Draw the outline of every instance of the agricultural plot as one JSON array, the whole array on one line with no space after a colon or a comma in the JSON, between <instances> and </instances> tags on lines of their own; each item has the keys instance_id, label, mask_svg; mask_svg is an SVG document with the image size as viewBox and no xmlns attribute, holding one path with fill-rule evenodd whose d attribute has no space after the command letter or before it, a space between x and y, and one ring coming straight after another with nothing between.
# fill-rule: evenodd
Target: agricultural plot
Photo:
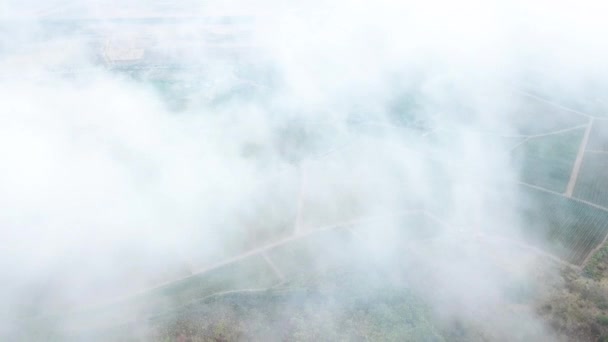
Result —
<instances>
[{"instance_id":1,"label":"agricultural plot","mask_svg":"<svg viewBox=\"0 0 608 342\"><path fill-rule=\"evenodd\" d=\"M185 257L197 268L204 268L240 254L281 239L293 233L294 225L297 215L297 200L300 189L300 180L296 169L291 169L268 171L263 180L240 189L243 198L248 198L244 202L248 205L242 205L230 215L222 217L215 227L201 227L199 235L192 233L190 239L184 243Z\"/></svg>"},{"instance_id":2,"label":"agricultural plot","mask_svg":"<svg viewBox=\"0 0 608 342\"><path fill-rule=\"evenodd\" d=\"M408 213L388 217L363 223L351 229L356 236L370 246L377 244L379 248L386 245L387 249L392 249L389 247L401 246L423 240L431 239L436 237L445 232L446 227L434 215L420 211ZM375 227L382 227L382 234L377 234Z\"/></svg>"},{"instance_id":3,"label":"agricultural plot","mask_svg":"<svg viewBox=\"0 0 608 342\"><path fill-rule=\"evenodd\" d=\"M480 220L473 213L487 197L468 207L458 207L461 193L477 194L487 190L480 184L459 184L457 175L474 173L473 166L460 156L445 156L444 148L474 134L487 144L501 151L511 150L521 169L521 181L562 194L566 190L588 117L534 98L524 99L514 111L515 128L507 132L476 132L447 127L430 130L433 122L411 114L421 110L413 97L393 104L386 119L380 114L375 122L353 119L343 132L328 124L290 120L282 122L270 147L245 143L242 152L244 158L260 159L275 152L287 161L300 166L270 177L269 182L240 190L246 198L238 215L222 218L222 238L212 244L220 246L217 251L192 251L183 257L190 262L190 271L228 260L223 266L193 275L183 275L184 269L175 269L179 276L154 280L155 285L137 285L140 293L102 307L80 310L61 317L60 321L69 323L74 330L92 330L160 316L201 303L218 294L239 295L253 291L263 291L279 286L310 284L320 279L325 285L342 272L353 270L375 270L374 260L367 260L367 254L401 261L410 246L432 239L446 232L444 223L431 213L458 213L451 223L486 232L488 226L499 236L497 224ZM524 193L531 200L522 207L526 235L532 238L538 246L567 261L580 264L608 233L608 212L561 196L525 188ZM200 108L231 108L235 103L259 100L265 88L245 81L233 87L203 84L198 75L190 81L173 77L184 70L168 69L155 76L136 70L133 77L147 83L162 95L168 107L176 112L196 111ZM408 184L401 162L404 154L392 147L381 145L372 146L375 137L385 137L392 133L396 139L425 136L430 146L424 153L421 173L426 176L425 199L409 195L407 191L394 191L395 184ZM602 177L608 169L608 156L586 154L573 196L608 207L608 176ZM607 150L608 124L597 121L591 133L588 149ZM386 218L365 220L349 226L312 232L313 230L372 216L379 212L389 213ZM395 203L421 210L405 214L396 213ZM33 324L52 325L57 317L47 316L36 320ZM349 146L332 155L330 148L342 144ZM494 206L497 212L502 203L484 203L483 209ZM192 240L194 245L209 245L202 238ZM345 164L349 166L350 177L344 177ZM471 235L469 230L462 234L465 238ZM376 196L370 205L369 194ZM382 234L377 233L376 227L381 227Z\"/></svg>"},{"instance_id":4,"label":"agricultural plot","mask_svg":"<svg viewBox=\"0 0 608 342\"><path fill-rule=\"evenodd\" d=\"M305 188L302 201L302 209L297 228L298 229L308 230L333 224L339 222L346 222L358 217L365 215L364 208L362 204L363 200L359 197L357 193L352 193L352 188L350 188L351 195L346 194L339 199L332 201L331 196L332 191L339 193L339 191L348 191L350 185L346 184L333 184L332 188L327 192L323 193L316 192L311 195L311 189L316 189L309 185ZM307 174L306 182L310 183L310 178Z\"/></svg>"},{"instance_id":5,"label":"agricultural plot","mask_svg":"<svg viewBox=\"0 0 608 342\"><path fill-rule=\"evenodd\" d=\"M530 139L513 151L514 157L518 165L521 165L521 181L553 191L558 192L565 192L578 151L580 142L584 133L584 128L573 130L558 134L554 134Z\"/></svg>"},{"instance_id":6,"label":"agricultural plot","mask_svg":"<svg viewBox=\"0 0 608 342\"><path fill-rule=\"evenodd\" d=\"M326 277L338 270L342 271L357 268L373 268L372 260L368 259L366 250L371 251L377 249L399 253L403 252L401 248L409 243L413 243L438 236L442 232L444 227L424 213L420 212L413 212L400 215L390 215L362 221L352 226L337 229L314 233L307 237L278 247L268 252L268 256L289 282L299 282L318 277ZM382 229L382 234L378 234L378 229ZM380 254L375 251L372 255Z\"/></svg>"},{"instance_id":7,"label":"agricultural plot","mask_svg":"<svg viewBox=\"0 0 608 342\"><path fill-rule=\"evenodd\" d=\"M602 242L608 231L608 212L565 197L533 189L526 188L521 190L528 201L521 208L524 220L523 224L525 228L524 235L528 236L543 248L563 259L575 264L582 263L590 251Z\"/></svg>"},{"instance_id":8,"label":"agricultural plot","mask_svg":"<svg viewBox=\"0 0 608 342\"><path fill-rule=\"evenodd\" d=\"M233 252L240 252L254 248L276 240L287 235L291 234L297 214L297 200L300 189L300 180L295 169L289 172L277 173L273 178L264 181L253 189L249 204L242 209L237 220L233 223L236 228L229 238L235 246Z\"/></svg>"},{"instance_id":9,"label":"agricultural plot","mask_svg":"<svg viewBox=\"0 0 608 342\"><path fill-rule=\"evenodd\" d=\"M528 140L524 137L499 137L501 138L497 139L497 143L510 149L511 150L512 150L517 148Z\"/></svg>"},{"instance_id":10,"label":"agricultural plot","mask_svg":"<svg viewBox=\"0 0 608 342\"><path fill-rule=\"evenodd\" d=\"M420 99L423 95L416 93L406 92L395 97L389 104L387 110L388 121L395 126L404 127L421 131L428 131L432 124L428 114L423 107L422 101Z\"/></svg>"},{"instance_id":11,"label":"agricultural plot","mask_svg":"<svg viewBox=\"0 0 608 342\"><path fill-rule=\"evenodd\" d=\"M279 281L272 269L261 256L253 256L243 260L202 274L198 276L193 276L159 289L151 293L170 300L172 306L179 306L187 304L195 300L217 293L225 291L249 289L265 289L277 284Z\"/></svg>"},{"instance_id":12,"label":"agricultural plot","mask_svg":"<svg viewBox=\"0 0 608 342\"><path fill-rule=\"evenodd\" d=\"M194 80L189 81L185 80L176 80L157 78L156 77L152 80L148 81L152 87L161 97L169 110L176 112L183 112L207 107L208 108L231 105L237 102L241 103L250 102L257 96L261 96L263 89L252 83L248 83L244 81L236 82L237 84L230 87L220 85L198 82Z\"/></svg>"},{"instance_id":13,"label":"agricultural plot","mask_svg":"<svg viewBox=\"0 0 608 342\"><path fill-rule=\"evenodd\" d=\"M80 310L60 317L61 322L69 322L70 329L75 331L102 328L108 326L117 326L134 320L148 317L174 309L218 293L238 290L265 289L277 284L279 280L267 262L260 256L252 256L252 257L197 275L186 277L178 281L172 282L162 286L148 290L120 301L100 307ZM31 322L34 327L43 323L52 322L58 317L48 316Z\"/></svg>"},{"instance_id":14,"label":"agricultural plot","mask_svg":"<svg viewBox=\"0 0 608 342\"><path fill-rule=\"evenodd\" d=\"M76 262L72 265L68 262L63 263L63 267L45 279L42 289L59 287L68 282L77 286L78 290L60 295L48 296L45 291L41 290L39 295L35 296L31 301L30 310L24 311L23 316L34 316L42 314L50 314L58 312L65 312L82 305L94 305L141 291L141 289L154 286L190 275L190 266L171 251L167 252L147 253L132 253L128 251L123 251L114 257L100 257L96 260L90 260L85 264ZM96 277L92 279L82 280L83 265L87 267L106 267L112 270L102 277ZM153 258L155 262L149 262Z\"/></svg>"},{"instance_id":15,"label":"agricultural plot","mask_svg":"<svg viewBox=\"0 0 608 342\"><path fill-rule=\"evenodd\" d=\"M273 140L274 146L274 150L286 160L296 163L308 158L315 159L330 155L337 150L341 149L337 145L345 145L344 141L348 141L349 136L347 132L342 132L331 125L331 122L320 120L289 119L281 123L276 132Z\"/></svg>"},{"instance_id":16,"label":"agricultural plot","mask_svg":"<svg viewBox=\"0 0 608 342\"><path fill-rule=\"evenodd\" d=\"M397 244L433 236L439 231L437 223L422 213L416 213L375 220L370 219L353 231L346 230L347 227L311 233L308 237L295 239L280 245L262 254L254 254L243 259L203 273L183 278L101 307L80 310L67 315L55 316L47 316L32 321L32 329L36 330L36 326L50 326L57 317L62 322L69 322L71 332L90 331L115 326L157 315L163 315L171 311L197 302L214 295L234 292L263 291L277 285L284 280L289 284L308 283L316 279L330 277L345 271L367 267L371 270L373 266L361 253L362 248L373 248L373 244L366 243L366 247L361 247L366 237L373 237L373 227L380 225L384 228L390 222L395 228L391 240Z\"/></svg>"},{"instance_id":17,"label":"agricultural plot","mask_svg":"<svg viewBox=\"0 0 608 342\"><path fill-rule=\"evenodd\" d=\"M518 101L516 106L512 109L510 117L511 118L516 130L515 134L526 135L537 135L544 134L583 125L588 122L588 118L582 115L557 107L551 104L535 98L523 98Z\"/></svg>"},{"instance_id":18,"label":"agricultural plot","mask_svg":"<svg viewBox=\"0 0 608 342\"><path fill-rule=\"evenodd\" d=\"M346 274L329 281L337 286L326 286L326 279L321 286L302 289L280 290L256 293L234 293L193 305L155 318L145 322L139 322L100 334L103 341L127 340L174 341L184 336L193 340L278 340L282 341L305 340L349 341L354 340L396 340L441 341L439 328L432 324L434 316L428 305L404 286L368 284L370 278L378 279L379 275L356 277ZM75 336L77 340L90 340L91 333ZM142 330L150 333L137 335Z\"/></svg>"},{"instance_id":19,"label":"agricultural plot","mask_svg":"<svg viewBox=\"0 0 608 342\"><path fill-rule=\"evenodd\" d=\"M406 195L400 192L393 191L395 184L404 184L403 175L394 170L402 170L403 166L396 165L393 169L384 166L392 161L385 161L392 157L380 156L381 151L376 151L376 155L370 150L349 148L333 158L315 162L304 170L304 187L300 198L301 208L299 227L306 229L324 226L368 216L385 211L396 203L407 203ZM365 164L356 161L361 154L371 159ZM369 196L370 192L375 194L374 202L370 206ZM345 164L350 172L349 177L344 177ZM384 158L381 163L376 163L374 158Z\"/></svg>"},{"instance_id":20,"label":"agricultural plot","mask_svg":"<svg viewBox=\"0 0 608 342\"><path fill-rule=\"evenodd\" d=\"M608 100L605 96L605 92L600 94L591 94L587 93L586 96L579 96L575 97L569 96L567 97L565 96L555 100L556 102L560 102L563 106L589 115L593 117L600 118L607 118ZM595 91L599 90L596 87Z\"/></svg>"},{"instance_id":21,"label":"agricultural plot","mask_svg":"<svg viewBox=\"0 0 608 342\"><path fill-rule=\"evenodd\" d=\"M380 258L387 258L421 277L431 276L435 270L419 270L418 259L405 256L417 252L413 245L430 252L421 258L442 258L440 249L452 243L465 249L477 250L481 235L501 235L513 228L500 229L501 220L511 224L512 212L505 209L499 193L490 199L483 179L474 178L481 159L470 160L456 152L468 139L485 144L483 151L511 151L521 168L521 181L556 193L521 187L527 202L522 203L523 235L547 252L579 265L608 235L608 212L575 200L579 199L608 207L608 121L595 119L572 199L558 195L566 190L589 116L602 117L601 102L591 100L562 102L554 97L544 101L533 94L518 101L513 111L514 127L498 127L491 132L462 128L446 116L441 123L434 108L425 108L423 94L394 94L385 108L358 107L356 96L345 101L346 125L308 121L297 117L334 117L327 113L282 113L281 104L272 103L273 136L267 141L245 141L239 148L239 155L260 167L264 184L233 187L243 201L234 204L234 209L216 213L220 233L210 238L206 234L210 227L193 228L182 254L148 258L178 260L168 265L156 264L147 269L125 255L124 271L119 272L124 285L112 278L115 287L123 287L119 299L110 303L99 298L91 305L69 312L63 307L59 307L30 319L32 326L51 327L60 322L72 331L96 331L137 321L146 323L195 308L206 313L205 319L218 319L215 303L225 300L232 308L249 310L242 317L257 319L265 305L292 306L291 313L282 316L284 325L293 325L301 303L308 303L311 316L317 317L314 323L301 329L301 337L320 328L329 333L337 333L321 316L326 297L306 294L296 306L293 294L279 297L303 284L332 287L337 294L354 296L343 330L367 329L372 340L397 339L411 335L413 340L433 339L437 332L421 318L429 315L424 305L407 294L376 290L376 281L384 270ZM109 65L108 69L125 74L158 94L173 114L221 115L243 115L242 109L264 103L274 84L272 72L253 65L219 71L225 79L208 77L204 66L153 65L163 59L161 51L146 52L147 61ZM483 245L488 251L478 255L482 263L509 264L510 251L499 257L500 240L495 245ZM212 44L238 43L240 33L207 32L202 38ZM474 110L456 102L449 114L458 117L457 122L474 122ZM428 144L409 160L406 145L423 136ZM279 159L287 165L284 174L263 168ZM117 296L89 291L84 298ZM326 340L346 340L353 336L325 335ZM362 280L342 275L354 273L373 284L362 285ZM375 142L384 140L396 142L392 147ZM399 208L414 208L410 213L398 213ZM270 317L264 324L269 325L281 319ZM387 214L382 218L373 218L378 212ZM489 165L492 153L485 153ZM348 148L331 153L345 144ZM57 284L71 280L65 276ZM179 47L170 52L180 55ZM220 81L208 84L208 78ZM492 222L482 220L489 215ZM453 230L444 225L456 225Z\"/></svg>"},{"instance_id":22,"label":"agricultural plot","mask_svg":"<svg viewBox=\"0 0 608 342\"><path fill-rule=\"evenodd\" d=\"M426 212L417 211L371 221L355 226L350 229L360 242L358 256L365 256L361 264L367 264L369 268L376 268L381 271L393 274L399 270L411 271L417 268L419 253L433 243L432 241L438 241L445 237L449 237L451 232L456 230L448 226L441 218L437 218ZM387 267L387 265L394 265L395 262L399 263L399 267Z\"/></svg>"},{"instance_id":23,"label":"agricultural plot","mask_svg":"<svg viewBox=\"0 0 608 342\"><path fill-rule=\"evenodd\" d=\"M353 236L351 232L343 230L329 230L313 234L309 237L286 244L270 250L267 254L287 280L291 282L298 282L328 274L333 271L357 264L357 247L360 242Z\"/></svg>"},{"instance_id":24,"label":"agricultural plot","mask_svg":"<svg viewBox=\"0 0 608 342\"><path fill-rule=\"evenodd\" d=\"M507 131L478 131L471 130L465 131L467 139L474 135L478 135L477 139L484 141L484 143L488 145L510 150L516 148L523 143L528 140L527 136L519 135L509 135ZM427 140L433 144L438 145L452 144L458 141L459 137L455 128L443 127L429 132L425 136Z\"/></svg>"},{"instance_id":25,"label":"agricultural plot","mask_svg":"<svg viewBox=\"0 0 608 342\"><path fill-rule=\"evenodd\" d=\"M608 120L597 120L593 122L593 126L591 130L587 147L587 150L592 151L603 151L608 153Z\"/></svg>"},{"instance_id":26,"label":"agricultural plot","mask_svg":"<svg viewBox=\"0 0 608 342\"><path fill-rule=\"evenodd\" d=\"M169 80L156 79L150 82L150 84L160 95L168 109L175 112L183 111L187 109L189 104L189 94L185 92L189 87L189 85L183 82L173 82Z\"/></svg>"},{"instance_id":27,"label":"agricultural plot","mask_svg":"<svg viewBox=\"0 0 608 342\"><path fill-rule=\"evenodd\" d=\"M608 153L594 153L586 152L577 181L573 196L581 199L604 207L608 207Z\"/></svg>"},{"instance_id":28,"label":"agricultural plot","mask_svg":"<svg viewBox=\"0 0 608 342\"><path fill-rule=\"evenodd\" d=\"M545 99L545 101L550 102L556 107L561 107L574 113L578 112L594 117L603 118L607 117L608 101L606 97L606 89L605 85L597 84L590 84L585 87L578 87L574 89L557 89L543 85L536 85L534 90L528 92L533 95Z\"/></svg>"}]
</instances>

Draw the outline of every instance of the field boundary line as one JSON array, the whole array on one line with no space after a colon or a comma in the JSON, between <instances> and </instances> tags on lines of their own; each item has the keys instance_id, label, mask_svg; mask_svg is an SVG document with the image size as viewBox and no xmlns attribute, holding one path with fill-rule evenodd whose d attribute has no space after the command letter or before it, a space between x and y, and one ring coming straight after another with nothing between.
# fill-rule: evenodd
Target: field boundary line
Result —
<instances>
[{"instance_id":1,"label":"field boundary line","mask_svg":"<svg viewBox=\"0 0 608 342\"><path fill-rule=\"evenodd\" d=\"M277 277L279 278L280 282L282 282L286 279L280 270L268 255L267 252L263 252L262 255L267 264L269 265Z\"/></svg>"},{"instance_id":2,"label":"field boundary line","mask_svg":"<svg viewBox=\"0 0 608 342\"><path fill-rule=\"evenodd\" d=\"M528 135L526 137L529 139L531 139L543 137L553 135L567 132L587 127L589 123L585 124L584 124L573 126L566 128L548 132L545 133Z\"/></svg>"},{"instance_id":3,"label":"field boundary line","mask_svg":"<svg viewBox=\"0 0 608 342\"><path fill-rule=\"evenodd\" d=\"M169 310L163 312L161 315L165 315L173 313L186 308L189 306L202 302L215 297L219 297L231 294L246 293L257 293L270 291L274 288L272 286L267 288L245 288L222 291L210 294L193 300L187 303L174 307ZM144 320L150 320L156 318L152 316L142 317L127 318L119 322L112 322L108 324L104 324L91 327L73 327L67 331L72 333L76 332L91 331L102 329L107 329Z\"/></svg>"},{"instance_id":4,"label":"field boundary line","mask_svg":"<svg viewBox=\"0 0 608 342\"><path fill-rule=\"evenodd\" d=\"M565 194L566 197L571 198L575 187L584 157L585 151L588 143L591 130L594 122L592 117L586 127L584 135L580 144L578 152L572 169L570 179L567 186Z\"/></svg>"},{"instance_id":5,"label":"field boundary line","mask_svg":"<svg viewBox=\"0 0 608 342\"><path fill-rule=\"evenodd\" d=\"M526 143L531 139L530 137L526 137L520 142L516 144L510 148L510 152L512 152L521 146Z\"/></svg>"},{"instance_id":6,"label":"field boundary line","mask_svg":"<svg viewBox=\"0 0 608 342\"><path fill-rule=\"evenodd\" d=\"M196 268L196 267L191 257L190 257L181 251L178 251L178 253L180 257L185 263L187 267L189 273L192 274Z\"/></svg>"},{"instance_id":7,"label":"field boundary line","mask_svg":"<svg viewBox=\"0 0 608 342\"><path fill-rule=\"evenodd\" d=\"M365 241L365 240L361 234L350 227L346 229L357 239L361 241Z\"/></svg>"},{"instance_id":8,"label":"field boundary line","mask_svg":"<svg viewBox=\"0 0 608 342\"><path fill-rule=\"evenodd\" d=\"M531 93L520 89L518 89L516 87L515 91L523 95L537 100L546 103L563 110L576 114L590 118L594 118L594 116L565 106L537 95Z\"/></svg>"},{"instance_id":9,"label":"field boundary line","mask_svg":"<svg viewBox=\"0 0 608 342\"><path fill-rule=\"evenodd\" d=\"M607 232L604 237L602 241L602 242L592 249L582 262L581 265L582 268L584 268L594 254L598 252L606 243L608 240L608 232Z\"/></svg>"},{"instance_id":10,"label":"field boundary line","mask_svg":"<svg viewBox=\"0 0 608 342\"><path fill-rule=\"evenodd\" d=\"M544 251L535 246L529 244L523 241L494 234L490 234L483 232L478 231L470 235L477 237L480 237L486 239L502 240L510 243L519 247L535 253L536 254L542 256L560 264L565 265L579 269L581 267L562 259L554 254ZM456 226L448 223L425 211L423 213L435 221L443 225L447 228L455 228Z\"/></svg>"},{"instance_id":11,"label":"field boundary line","mask_svg":"<svg viewBox=\"0 0 608 342\"><path fill-rule=\"evenodd\" d=\"M561 193L547 189L542 187L527 183L523 182L516 182L517 184L538 190L544 192L548 193L569 199L577 202L582 203L603 211L608 212L608 207L605 207L585 200L575 197L567 197L562 193Z\"/></svg>"},{"instance_id":12,"label":"field boundary line","mask_svg":"<svg viewBox=\"0 0 608 342\"><path fill-rule=\"evenodd\" d=\"M171 285L175 283L196 277L220 268L243 260L250 257L259 256L263 253L270 250L283 245L306 238L325 231L344 228L357 224L379 220L392 217L397 217L422 211L419 209L409 209L390 214L376 215L358 218L325 225L312 229L303 231L267 244L225 259L214 264L196 269L191 274L160 283L127 295L119 296L105 302L88 305L80 307L72 311L72 313L78 311L112 304L154 291Z\"/></svg>"},{"instance_id":13,"label":"field boundary line","mask_svg":"<svg viewBox=\"0 0 608 342\"><path fill-rule=\"evenodd\" d=\"M495 234L480 233L477 235L485 239L494 240L498 240L506 242L521 248L542 256L562 265L571 267L577 269L581 269L581 266L574 264L562 259L554 254L544 251L537 247L515 239Z\"/></svg>"},{"instance_id":14,"label":"field boundary line","mask_svg":"<svg viewBox=\"0 0 608 342\"><path fill-rule=\"evenodd\" d=\"M300 165L298 174L299 178L299 183L296 207L297 213L296 211L296 216L294 224L294 234L298 234L301 228L301 224L303 207L304 199L305 177L305 170L303 165Z\"/></svg>"},{"instance_id":15,"label":"field boundary line","mask_svg":"<svg viewBox=\"0 0 608 342\"><path fill-rule=\"evenodd\" d=\"M438 223L446 228L453 228L456 226L454 225L449 223L439 218L435 215L425 210L421 210L421 213L437 223Z\"/></svg>"},{"instance_id":16,"label":"field boundary line","mask_svg":"<svg viewBox=\"0 0 608 342\"><path fill-rule=\"evenodd\" d=\"M604 210L602 211L608 212L608 208L587 201L574 197L567 197L563 194L530 184L522 182L518 182L518 184L544 192L559 196L581 203L588 205L597 209ZM604 237L601 243L600 243L589 252L581 264L581 268L585 266L588 261L608 240L608 232L606 232Z\"/></svg>"},{"instance_id":17,"label":"field boundary line","mask_svg":"<svg viewBox=\"0 0 608 342\"><path fill-rule=\"evenodd\" d=\"M584 128L589 124L587 123L583 124L577 124L577 125L546 132L542 133L534 134L505 134L497 132L487 132L476 130L470 130L476 133L498 137L503 138L522 138L525 140L518 143L516 146L530 139L559 134L579 129ZM458 131L455 129L445 128L437 129L437 131L453 132Z\"/></svg>"}]
</instances>

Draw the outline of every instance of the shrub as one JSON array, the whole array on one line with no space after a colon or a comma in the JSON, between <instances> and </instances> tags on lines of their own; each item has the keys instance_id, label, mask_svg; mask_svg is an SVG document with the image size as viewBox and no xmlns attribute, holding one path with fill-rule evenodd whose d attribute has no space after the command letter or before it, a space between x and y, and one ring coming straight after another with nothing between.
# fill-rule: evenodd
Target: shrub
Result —
<instances>
[{"instance_id":1,"label":"shrub","mask_svg":"<svg viewBox=\"0 0 608 342\"><path fill-rule=\"evenodd\" d=\"M608 326L608 315L598 315L596 319L598 323L604 326Z\"/></svg>"}]
</instances>

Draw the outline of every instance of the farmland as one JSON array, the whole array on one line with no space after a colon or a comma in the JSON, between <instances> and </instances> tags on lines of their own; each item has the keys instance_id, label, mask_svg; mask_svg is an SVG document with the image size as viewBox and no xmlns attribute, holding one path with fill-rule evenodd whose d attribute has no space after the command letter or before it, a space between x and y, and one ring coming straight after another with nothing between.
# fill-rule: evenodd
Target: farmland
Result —
<instances>
[{"instance_id":1,"label":"farmland","mask_svg":"<svg viewBox=\"0 0 608 342\"><path fill-rule=\"evenodd\" d=\"M132 322L142 317L151 317L156 313L170 311L215 294L222 292L229 292L237 290L258 289L265 289L277 284L279 280L262 257L258 256L214 269L199 275L185 276L178 280L165 285L161 285L104 305L97 305L90 308L81 308L72 312L41 316L30 321L30 329L34 332L41 327L45 328L53 322L59 319L64 323L68 322L67 334L77 334L82 331L100 330Z\"/></svg>"},{"instance_id":2,"label":"farmland","mask_svg":"<svg viewBox=\"0 0 608 342\"><path fill-rule=\"evenodd\" d=\"M574 197L593 203L597 204L604 207L608 207L608 193L604 190L608 188L608 165L608 153L595 153L587 151L582 166L581 171L574 194Z\"/></svg>"},{"instance_id":3,"label":"farmland","mask_svg":"<svg viewBox=\"0 0 608 342\"><path fill-rule=\"evenodd\" d=\"M590 134L589 143L586 150L593 152L600 152L604 151L604 152L608 151L608 120L599 121L595 122Z\"/></svg>"},{"instance_id":4,"label":"farmland","mask_svg":"<svg viewBox=\"0 0 608 342\"><path fill-rule=\"evenodd\" d=\"M412 254L409 265L416 268L415 259L429 251L424 246L433 246L433 241L474 238L458 235L475 230L458 228L447 213L456 207L447 190L459 186L479 192L484 184L456 185L450 172L469 173L467 163L446 163L431 152L427 158L435 182L428 190L438 199L418 206L409 196L394 197L390 189L400 177L389 170L376 179L365 177L375 165L373 158L368 165L352 164L351 178L340 177L340 163L352 163L355 155L365 151L365 141L388 128L367 123L355 122L347 134L339 135L315 123L290 122L293 127L286 125L284 135L277 136L283 155L295 163L307 161L297 168L287 168L275 174L274 178L246 189L254 205L241 213L237 221L227 221L222 250L214 252L190 250L182 256L187 265L185 273L153 282L110 302L66 311L40 315L30 322L42 335L57 320L69 323L68 337L95 332L107 334L119 333L125 326L148 321L161 326L186 324L183 317L207 315L216 305L220 311L235 300L254 305L242 304L229 320L242 320L253 311L263 319L270 314L256 301L262 301L271 306L283 297L298 298L298 292L311 286L339 286L331 281L346 273L381 271L376 265L400 257L395 251ZM481 227L479 241L510 244L509 239L524 239L516 244L524 254L531 251L540 256L544 253L567 264L582 266L608 235L608 211L603 209L606 185L598 170L605 168L603 154L584 151L580 172L575 180L572 198L564 194L573 177L573 170L586 127L578 115L573 119L566 116L546 127L529 127L519 135L484 133L489 144L509 147L514 162L522 166L518 181L522 197L519 210L522 220L521 232L501 241L503 232ZM399 126L390 133L412 136L429 133L425 138L436 146L454 143L459 138L456 130ZM390 331L377 320L384 314L375 313L357 318L364 320L365 336L376 336L377 330ZM365 204L365 196L372 190L385 189L373 208ZM417 321L414 326L405 327L394 334L420 334L425 324ZM185 89L169 88L163 82L159 91L168 93L169 99ZM597 126L592 126L588 149L598 144ZM243 153L249 159L265 153L253 146ZM334 143L362 134L364 139L341 146ZM387 205L397 200L407 206L400 211ZM263 334L263 328L258 325L253 329L241 333ZM368 252L376 256L382 248L388 251L379 258L365 258ZM184 113L195 108L190 103L175 112ZM296 324L290 321L291 333L302 333ZM437 326L423 333L439 336ZM416 301L410 294L400 293L399 298ZM400 310L419 310L405 305ZM301 151L296 149L304 144L311 144ZM456 222L461 225L472 220L465 219ZM227 330L208 334L230 334ZM156 331L157 339L167 332ZM216 330L218 321L208 327ZM382 234L377 234L378 227L382 227ZM192 245L198 241L193 234Z\"/></svg>"},{"instance_id":5,"label":"farmland","mask_svg":"<svg viewBox=\"0 0 608 342\"><path fill-rule=\"evenodd\" d=\"M220 24L191 19L193 35L173 32L174 46L157 45L149 36L113 40L113 36L96 37L98 53L89 69L52 67L51 75L70 85L65 98L37 83L42 109L27 95L27 106L8 103L27 118L15 118L14 138L33 143L24 144L25 152L8 153L7 167L15 166L5 187L19 195L3 204L29 210L24 214L8 212L6 222L30 240L29 224L40 227L52 244L35 241L33 247L51 245L50 251L60 250L67 256L54 261L49 251L10 245L24 255L22 264L11 266L27 287L10 301L17 313L4 313L19 340L344 340L503 341L517 333L520 340L542 340L548 336L531 309L547 293L586 299L569 307L563 298L541 309L559 325L586 316L604 336L608 336L608 295L603 295L608 259L608 123L599 98L572 99L507 83L495 86L478 81L472 92L465 81L422 76L382 70L377 78L340 81L344 75L362 71L347 60L325 61L326 55L314 56L332 67L308 66L294 47L279 54L291 55L283 65L247 45L249 34L231 26L228 18ZM61 105L79 94L80 83L99 82L109 99L91 107L87 96L75 107ZM120 22L154 35L149 25L173 25L171 20L155 19ZM48 108L69 112L66 122L30 112ZM29 158L37 157L56 168L32 167ZM24 269L36 274L44 270L30 289ZM194 58L201 48L210 50L203 62ZM32 183L20 177L30 173L43 179ZM83 180L63 171L72 168ZM8 285L20 288L20 280Z\"/></svg>"},{"instance_id":6,"label":"farmland","mask_svg":"<svg viewBox=\"0 0 608 342\"><path fill-rule=\"evenodd\" d=\"M523 209L526 231L524 232L553 253L575 264L581 264L590 252L601 243L608 232L608 212L568 198L534 189L526 189L527 196L530 200L527 207Z\"/></svg>"},{"instance_id":7,"label":"farmland","mask_svg":"<svg viewBox=\"0 0 608 342\"><path fill-rule=\"evenodd\" d=\"M571 131L538 138L532 138L521 145L514 151L515 157L522 166L522 181L531 184L545 188L557 192L565 192L578 150L578 146L583 135L583 129L576 129Z\"/></svg>"}]
</instances>

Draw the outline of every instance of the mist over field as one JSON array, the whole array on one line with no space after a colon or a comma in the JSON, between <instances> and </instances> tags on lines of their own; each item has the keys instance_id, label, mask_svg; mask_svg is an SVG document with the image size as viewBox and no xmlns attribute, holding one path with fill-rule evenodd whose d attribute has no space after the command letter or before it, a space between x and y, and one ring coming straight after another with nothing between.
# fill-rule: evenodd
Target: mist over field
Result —
<instances>
[{"instance_id":1,"label":"mist over field","mask_svg":"<svg viewBox=\"0 0 608 342\"><path fill-rule=\"evenodd\" d=\"M0 287L0 335L10 340L111 340L99 332L135 324L140 329L158 329L152 318L193 305L231 317L217 301L234 294L234 310L254 310L238 327L246 333L222 336L226 340L448 340L549 341L566 339L526 301L561 283L558 267L584 268L606 240L608 182L599 184L588 153L607 153L608 27L604 15L607 5L600 1L388 1L262 2L230 1L22 1L4 0L0 6ZM356 324L359 312L379 312L409 299L378 326L407 326L391 335L373 325ZM250 317L270 304L269 324ZM132 340L162 339L139 331ZM556 134L562 139L542 146L542 138ZM257 293L285 299L258 300ZM382 293L408 293L388 300ZM589 233L573 233L574 228L589 227ZM352 309L351 293L362 308ZM304 317L294 324L293 311Z\"/></svg>"}]
</instances>

